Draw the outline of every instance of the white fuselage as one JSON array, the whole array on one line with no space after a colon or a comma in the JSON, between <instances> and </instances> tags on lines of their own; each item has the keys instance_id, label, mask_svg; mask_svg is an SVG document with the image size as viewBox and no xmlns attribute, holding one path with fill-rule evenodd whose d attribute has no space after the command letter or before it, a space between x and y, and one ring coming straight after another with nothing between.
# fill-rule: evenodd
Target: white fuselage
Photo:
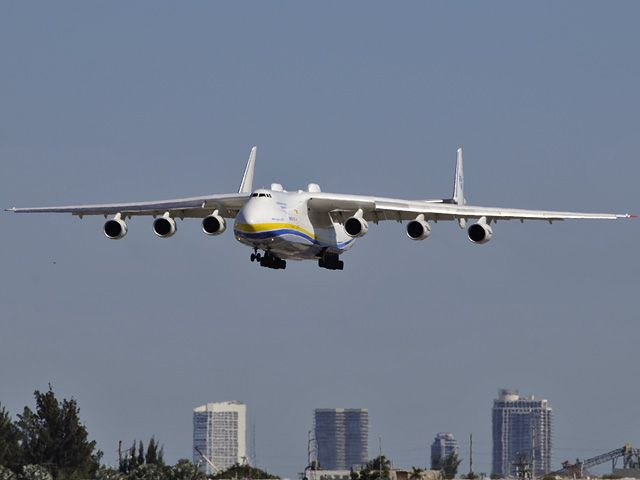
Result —
<instances>
[{"instance_id":1,"label":"white fuselage","mask_svg":"<svg viewBox=\"0 0 640 480\"><path fill-rule=\"evenodd\" d=\"M282 259L302 260L315 258L324 251L339 254L350 248L356 240L346 233L343 225L332 218L330 213L310 211L306 202L311 196L309 192L302 191L294 192L261 189L255 191L239 212L235 219L234 230L235 237L239 242L255 248L267 251Z\"/></svg>"}]
</instances>

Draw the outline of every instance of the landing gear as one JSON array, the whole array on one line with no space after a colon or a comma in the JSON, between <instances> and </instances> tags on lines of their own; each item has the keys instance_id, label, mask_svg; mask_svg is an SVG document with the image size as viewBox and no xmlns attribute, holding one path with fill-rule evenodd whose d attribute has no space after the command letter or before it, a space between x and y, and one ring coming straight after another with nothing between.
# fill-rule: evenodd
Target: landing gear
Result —
<instances>
[{"instance_id":1,"label":"landing gear","mask_svg":"<svg viewBox=\"0 0 640 480\"><path fill-rule=\"evenodd\" d=\"M263 267L274 269L286 269L286 261L279 258L267 251L264 255L257 253L257 248L254 253L251 254L250 259L252 262L256 261Z\"/></svg>"},{"instance_id":2,"label":"landing gear","mask_svg":"<svg viewBox=\"0 0 640 480\"><path fill-rule=\"evenodd\" d=\"M344 262L340 260L338 254L331 253L324 251L318 261L319 267L331 270L343 270L344 266Z\"/></svg>"}]
</instances>

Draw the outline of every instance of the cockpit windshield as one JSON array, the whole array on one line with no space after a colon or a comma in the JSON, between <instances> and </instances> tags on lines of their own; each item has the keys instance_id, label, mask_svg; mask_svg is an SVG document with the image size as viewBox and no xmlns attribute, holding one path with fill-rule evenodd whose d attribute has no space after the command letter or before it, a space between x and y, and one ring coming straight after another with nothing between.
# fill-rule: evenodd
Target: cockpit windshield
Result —
<instances>
[{"instance_id":1,"label":"cockpit windshield","mask_svg":"<svg viewBox=\"0 0 640 480\"><path fill-rule=\"evenodd\" d=\"M251 197L265 197L272 198L272 195L268 193L253 193L252 192Z\"/></svg>"}]
</instances>

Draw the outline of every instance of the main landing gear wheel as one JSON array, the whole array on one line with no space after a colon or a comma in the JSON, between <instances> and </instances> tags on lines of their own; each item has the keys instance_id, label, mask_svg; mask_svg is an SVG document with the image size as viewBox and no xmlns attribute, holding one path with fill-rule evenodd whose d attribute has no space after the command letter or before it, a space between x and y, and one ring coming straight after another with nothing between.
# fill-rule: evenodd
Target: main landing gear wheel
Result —
<instances>
[{"instance_id":1,"label":"main landing gear wheel","mask_svg":"<svg viewBox=\"0 0 640 480\"><path fill-rule=\"evenodd\" d=\"M255 261L259 262L260 266L273 269L286 269L286 261L283 260L275 256L269 252L265 252L264 256L259 253L252 253L250 258L252 262Z\"/></svg>"},{"instance_id":2,"label":"main landing gear wheel","mask_svg":"<svg viewBox=\"0 0 640 480\"><path fill-rule=\"evenodd\" d=\"M344 270L344 262L340 260L338 254L333 253L323 252L321 257L319 258L318 263L319 267L331 270Z\"/></svg>"},{"instance_id":3,"label":"main landing gear wheel","mask_svg":"<svg viewBox=\"0 0 640 480\"><path fill-rule=\"evenodd\" d=\"M257 252L257 249L254 249L254 254L253 252L250 256L250 261L252 262L256 261L260 262L261 260L261 254Z\"/></svg>"}]
</instances>

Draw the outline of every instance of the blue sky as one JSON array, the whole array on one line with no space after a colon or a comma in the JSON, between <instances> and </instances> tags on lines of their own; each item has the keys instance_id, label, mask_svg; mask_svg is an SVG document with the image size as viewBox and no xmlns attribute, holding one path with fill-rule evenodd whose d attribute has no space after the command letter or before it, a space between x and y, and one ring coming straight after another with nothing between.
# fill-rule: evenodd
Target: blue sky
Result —
<instances>
[{"instance_id":1,"label":"blue sky","mask_svg":"<svg viewBox=\"0 0 640 480\"><path fill-rule=\"evenodd\" d=\"M549 399L555 414L554 463L611 450L628 441L638 443L635 404L640 390L633 378L638 322L638 224L631 222L499 223L489 245L473 246L455 224L438 223L425 242L410 242L398 223L375 226L345 258L345 272L325 272L312 263L292 263L284 272L255 268L246 249L228 235L211 238L202 235L197 221L185 221L171 240L155 239L148 219L134 219L123 242L106 241L101 231L103 219L21 215L1 214L0 300L3 310L0 343L0 401L15 414L51 381L60 395L77 397L90 432L113 464L118 442L157 436L171 462L191 455L191 408L208 401L236 399L246 402L255 428L258 465L290 477L302 469L306 460L306 437L315 407L369 407L372 456L382 435L383 449L398 466L427 465L429 444L438 431L451 431L463 440L473 431L476 471L490 471L490 407L498 388L509 387ZM636 2L482 2L324 2L140 2L4 2L0 8L0 204L5 207L148 200L236 190L251 145L259 145L255 184L266 187L274 180L293 190L315 181L328 191L424 198L449 195L457 145L465 148L466 198L479 205L588 211L637 212L639 74Z\"/></svg>"}]
</instances>

